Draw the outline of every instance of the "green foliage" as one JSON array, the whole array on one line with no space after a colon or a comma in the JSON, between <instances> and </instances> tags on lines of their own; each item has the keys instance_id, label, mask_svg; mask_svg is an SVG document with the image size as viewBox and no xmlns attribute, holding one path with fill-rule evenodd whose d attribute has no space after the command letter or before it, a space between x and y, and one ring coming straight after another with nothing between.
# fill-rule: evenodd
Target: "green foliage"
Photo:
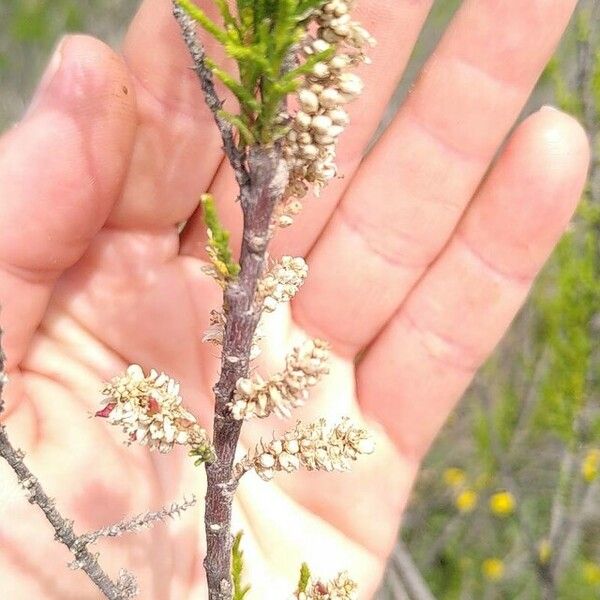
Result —
<instances>
[{"instance_id":1,"label":"green foliage","mask_svg":"<svg viewBox=\"0 0 600 600\"><path fill-rule=\"evenodd\" d=\"M558 56L554 56L547 65L545 72L545 77L551 82L553 89L557 106L562 110L571 114L578 115L582 112L581 100L575 91L569 85L568 81L565 79L560 60Z\"/></svg>"},{"instance_id":2,"label":"green foliage","mask_svg":"<svg viewBox=\"0 0 600 600\"><path fill-rule=\"evenodd\" d=\"M195 466L199 466L205 464L211 464L215 461L215 456L214 449L210 446L199 446L194 448L189 451L189 456L197 458L194 462Z\"/></svg>"},{"instance_id":3,"label":"green foliage","mask_svg":"<svg viewBox=\"0 0 600 600\"><path fill-rule=\"evenodd\" d=\"M37 1L31 2L22 2L15 8L12 19L9 20L10 32L15 39L24 42L37 42L47 37L49 28L48 17L48 9L45 2ZM64 6L63 22L65 27L69 30L75 30L81 27L82 23L82 15L77 6L64 2L59 2Z\"/></svg>"},{"instance_id":4,"label":"green foliage","mask_svg":"<svg viewBox=\"0 0 600 600\"><path fill-rule=\"evenodd\" d=\"M475 406L473 410L473 430L473 439L475 444L485 472L489 474L494 473L498 467L494 451L492 437L492 423L482 406Z\"/></svg>"},{"instance_id":5,"label":"green foliage","mask_svg":"<svg viewBox=\"0 0 600 600\"><path fill-rule=\"evenodd\" d=\"M593 161L590 180L578 212L501 347L478 377L459 412L453 418L430 453L415 490L402 533L435 598L442 600L523 598L534 600L551 597L561 600L594 600L600 597L600 522L590 517L590 493L598 491L600 482L585 475L584 460L590 450L600 447L600 135L600 25L590 20L590 9L600 10L600 0L579 0L578 13L559 51L548 67L536 101L547 102L551 93L555 104L580 119L592 137ZM497 491L508 487L516 499L515 511L503 516L493 511L488 499ZM556 574L556 589L549 595L543 579L545 570L553 569L552 557L564 560ZM495 558L505 565L503 576L494 578L484 571L485 558ZM459 497L466 491L476 492L480 500L469 511L459 510ZM559 534L554 549L548 545L553 517L559 522ZM464 479L439 477L448 468L464 473ZM581 519L582 530L573 529Z\"/></svg>"},{"instance_id":6,"label":"green foliage","mask_svg":"<svg viewBox=\"0 0 600 600\"><path fill-rule=\"evenodd\" d=\"M577 222L561 241L536 297L540 320L539 329L547 348L549 366L541 388L541 396L537 413L537 424L544 430L551 430L567 441L572 441L577 434L575 421L590 395L589 382L590 361L599 339L592 335L590 329L594 317L600 306L600 266L598 262L598 233L589 217L594 211L587 210L584 204Z\"/></svg>"},{"instance_id":7,"label":"green foliage","mask_svg":"<svg viewBox=\"0 0 600 600\"><path fill-rule=\"evenodd\" d=\"M244 568L244 563L243 552L241 549L241 543L243 535L242 530L236 534L232 547L232 562L231 571L233 586L233 600L243 600L250 589L250 585L244 585L242 579Z\"/></svg>"},{"instance_id":8,"label":"green foliage","mask_svg":"<svg viewBox=\"0 0 600 600\"><path fill-rule=\"evenodd\" d=\"M60 38L67 32L84 31L112 43L117 43L127 23L139 5L138 0L51 0L0 0L0 86L0 130L5 129L21 115L31 95L48 60L49 54Z\"/></svg>"},{"instance_id":9,"label":"green foliage","mask_svg":"<svg viewBox=\"0 0 600 600\"><path fill-rule=\"evenodd\" d=\"M234 75L220 68L210 58L205 61L213 73L237 98L240 108L240 115L223 114L227 119L239 129L242 145L257 142L261 144L271 143L283 132L276 122L281 105L286 96L298 88L302 75L312 68L315 64L331 55L328 51L311 56L304 64L287 69L286 61L294 45L300 40L304 30L303 23L314 9L326 0L238 0L236 4L237 10L234 14L225 0L213 0L219 10L222 22L218 24L209 18L205 12L189 0L177 0L182 9L222 45L227 55L237 63L238 73Z\"/></svg>"},{"instance_id":10,"label":"green foliage","mask_svg":"<svg viewBox=\"0 0 600 600\"><path fill-rule=\"evenodd\" d=\"M300 570L300 574L297 591L298 594L305 593L309 584L311 577L311 573L307 563L303 563Z\"/></svg>"},{"instance_id":11,"label":"green foliage","mask_svg":"<svg viewBox=\"0 0 600 600\"><path fill-rule=\"evenodd\" d=\"M596 114L598 119L600 119L600 48L595 53L593 60L593 64L591 81L591 85L592 93L594 104L596 108Z\"/></svg>"},{"instance_id":12,"label":"green foliage","mask_svg":"<svg viewBox=\"0 0 600 600\"><path fill-rule=\"evenodd\" d=\"M203 216L209 237L208 246L212 249L211 256L212 261L220 276L226 279L235 277L239 274L240 268L239 264L233 260L231 251L229 245L230 234L222 226L219 221L214 198L209 194L204 194L201 199L203 212Z\"/></svg>"}]
</instances>

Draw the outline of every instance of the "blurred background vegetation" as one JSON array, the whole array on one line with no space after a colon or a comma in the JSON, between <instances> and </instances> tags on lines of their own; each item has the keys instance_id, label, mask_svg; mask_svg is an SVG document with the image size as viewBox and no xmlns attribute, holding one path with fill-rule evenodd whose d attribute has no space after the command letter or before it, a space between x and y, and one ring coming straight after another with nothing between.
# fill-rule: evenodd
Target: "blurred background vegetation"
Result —
<instances>
[{"instance_id":1,"label":"blurred background vegetation","mask_svg":"<svg viewBox=\"0 0 600 600\"><path fill-rule=\"evenodd\" d=\"M383 600L494 600L498 599L549 600L600 600L600 0L580 0L576 17L523 115L549 100L578 117L586 126L595 147L590 180L578 214L503 343L476 379L428 457L418 481L379 597ZM1 0L0 13L0 131L15 121L23 111L53 46L66 31L84 31L117 45L138 0ZM458 0L439 0L435 6L384 123L389 120L407 92L414 77L458 5Z\"/></svg>"}]
</instances>

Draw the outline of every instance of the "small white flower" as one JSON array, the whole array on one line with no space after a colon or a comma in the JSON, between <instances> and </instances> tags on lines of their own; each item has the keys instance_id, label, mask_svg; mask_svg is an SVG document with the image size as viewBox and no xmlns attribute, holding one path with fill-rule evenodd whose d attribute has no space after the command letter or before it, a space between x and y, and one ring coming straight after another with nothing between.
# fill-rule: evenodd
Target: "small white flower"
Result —
<instances>
[{"instance_id":1,"label":"small white flower","mask_svg":"<svg viewBox=\"0 0 600 600\"><path fill-rule=\"evenodd\" d=\"M317 384L323 375L329 372L328 362L329 354L328 344L320 340L310 340L295 348L287 357L285 370L274 375L266 381L257 375L252 379L242 378L237 381L233 399L229 409L236 420L249 419L256 417L263 418L273 414L286 418L290 416L293 409L303 405L306 401L309 394L308 390Z\"/></svg>"},{"instance_id":2,"label":"small white flower","mask_svg":"<svg viewBox=\"0 0 600 600\"><path fill-rule=\"evenodd\" d=\"M250 470L254 470L263 480L270 481L276 472L296 472L301 466L309 470L338 471L346 471L359 456L371 454L374 450L374 444L370 435L365 429L353 425L349 419L344 419L333 428L329 428L325 419L306 425L298 423L294 429L289 431L280 439L274 439L268 443L260 441L253 454L248 454L235 466L238 477Z\"/></svg>"},{"instance_id":3,"label":"small white flower","mask_svg":"<svg viewBox=\"0 0 600 600\"><path fill-rule=\"evenodd\" d=\"M200 427L195 418L183 405L179 390L179 383L164 373L159 373L153 369L146 377L140 365L129 365L125 373L106 384L102 392L105 397L103 403L104 407L95 414L99 417L107 418L108 422L121 428L126 437L126 444L136 442L162 453L170 451L176 445L187 445L193 450L203 450L208 457L210 453L210 443L205 430Z\"/></svg>"},{"instance_id":4,"label":"small white flower","mask_svg":"<svg viewBox=\"0 0 600 600\"><path fill-rule=\"evenodd\" d=\"M375 41L365 28L351 18L350 10L354 0L330 0L314 10L311 17L316 26L316 36L307 33L299 48L306 58L333 48L335 53L329 58L316 63L306 75L302 86L296 95L300 109L291 119L291 129L287 136L283 151L287 161L290 176L288 188L284 198L275 211L273 223L282 227L290 226L297 211L292 212L291 204L304 197L310 183L316 196L338 173L335 164L337 140L351 120L342 106L358 97L363 91L363 83L360 77L348 71L361 63L369 62L364 52L364 48L375 45Z\"/></svg>"}]
</instances>

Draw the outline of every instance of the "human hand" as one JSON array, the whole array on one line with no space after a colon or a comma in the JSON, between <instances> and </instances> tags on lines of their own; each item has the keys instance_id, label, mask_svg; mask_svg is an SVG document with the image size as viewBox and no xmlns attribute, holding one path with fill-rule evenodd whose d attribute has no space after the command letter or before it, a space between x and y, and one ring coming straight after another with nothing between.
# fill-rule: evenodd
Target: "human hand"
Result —
<instances>
[{"instance_id":1,"label":"human hand","mask_svg":"<svg viewBox=\"0 0 600 600\"><path fill-rule=\"evenodd\" d=\"M400 76L431 2L424 0L364 2L358 16L380 42L364 75L367 93L351 108L353 123L340 144L341 178L320 199L310 200L295 226L275 238L273 252L308 256L310 278L287 312L281 307L270 320L262 371L276 370L298 335L320 336L333 344L332 372L298 417L350 415L365 420L378 439L378 451L349 474L302 473L267 484L247 475L237 501L237 526L246 530L245 548L254 598L279 600L292 590L303 559L324 577L346 568L361 583L361 598L374 593L421 459L482 360L489 354L525 298L531 282L568 221L581 192L589 159L585 134L571 118L546 108L521 123L494 159L566 25L574 0L467 1L391 126L367 158L360 160ZM185 401L207 425L212 411L210 389L219 368L215 348L200 342L211 309L220 306L219 289L201 273L205 232L196 211L201 192L212 190L235 240L240 230L233 180L223 160L218 133L206 108L167 0L146 0L130 29L121 57L91 37L69 37L63 42L27 115L0 140L0 301L11 380L5 421L45 486L82 532L204 490L204 475L181 453L166 457L123 446L104 421L88 418L97 409L100 384L133 363L158 368L181 380ZM10 472L1 464L0 589L7 598L87 599L99 597L82 575L66 572L67 552L53 542L46 522L24 502ZM164 527L100 545L103 563L112 573L124 566L138 575L144 599L203 598L206 594L201 561L204 551L201 501L197 509ZM243 442L247 446L285 424L270 421L248 424ZM189 221L180 237L177 225Z\"/></svg>"}]
</instances>

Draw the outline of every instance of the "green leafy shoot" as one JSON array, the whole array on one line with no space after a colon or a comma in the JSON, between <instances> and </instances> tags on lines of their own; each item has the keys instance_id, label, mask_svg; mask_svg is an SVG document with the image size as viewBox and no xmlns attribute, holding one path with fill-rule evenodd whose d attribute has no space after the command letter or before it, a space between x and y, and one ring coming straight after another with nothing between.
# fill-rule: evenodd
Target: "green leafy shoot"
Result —
<instances>
[{"instance_id":1,"label":"green leafy shoot","mask_svg":"<svg viewBox=\"0 0 600 600\"><path fill-rule=\"evenodd\" d=\"M300 571L300 575L299 579L297 592L298 594L302 593L306 593L311 577L311 573L307 563L302 563Z\"/></svg>"},{"instance_id":2,"label":"green leafy shoot","mask_svg":"<svg viewBox=\"0 0 600 600\"><path fill-rule=\"evenodd\" d=\"M213 196L209 194L204 194L201 199L203 212L203 216L207 231L209 240L207 249L212 263L217 273L218 277L224 280L228 280L235 277L239 274L240 268L239 264L233 260L231 251L229 245L230 234L222 226L219 221Z\"/></svg>"},{"instance_id":3,"label":"green leafy shoot","mask_svg":"<svg viewBox=\"0 0 600 600\"><path fill-rule=\"evenodd\" d=\"M195 457L194 465L199 466L203 464L212 464L216 458L215 456L214 447L206 445L208 446L199 446L192 448L189 452L189 456Z\"/></svg>"},{"instance_id":4,"label":"green leafy shoot","mask_svg":"<svg viewBox=\"0 0 600 600\"><path fill-rule=\"evenodd\" d=\"M232 548L232 562L231 571L233 586L233 600L243 600L250 589L250 585L243 585L242 581L242 577L244 569L244 563L243 552L241 549L241 543L243 535L243 531L239 531L235 536Z\"/></svg>"},{"instance_id":5,"label":"green leafy shoot","mask_svg":"<svg viewBox=\"0 0 600 600\"><path fill-rule=\"evenodd\" d=\"M222 45L227 56L236 61L238 73L233 74L221 68L208 58L206 63L216 77L233 93L239 103L240 115L233 115L228 111L226 119L239 130L241 147L250 143L270 144L286 132L276 124L281 105L287 95L298 89L302 76L313 68L314 64L331 56L331 50L311 57L305 63L285 72L286 59L303 35L305 21L309 18L313 10L324 4L326 0L237 0L235 12L231 10L226 0L213 0L219 11L222 23L217 23L209 18L205 12L190 0L177 0L180 7L196 22Z\"/></svg>"}]
</instances>

